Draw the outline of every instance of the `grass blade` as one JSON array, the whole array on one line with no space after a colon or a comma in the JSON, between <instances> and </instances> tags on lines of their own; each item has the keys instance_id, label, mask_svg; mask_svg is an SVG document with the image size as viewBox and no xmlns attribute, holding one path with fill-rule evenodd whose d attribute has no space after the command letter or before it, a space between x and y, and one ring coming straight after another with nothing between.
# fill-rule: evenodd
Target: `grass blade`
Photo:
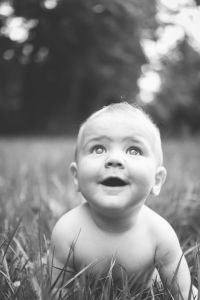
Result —
<instances>
[{"instance_id":1,"label":"grass blade","mask_svg":"<svg viewBox=\"0 0 200 300\"><path fill-rule=\"evenodd\" d=\"M3 262L3 261L10 245L19 227L21 223L22 219L22 217L21 217L18 222L10 237L7 245L6 246L5 251L4 249L4 254L2 260L2 264Z\"/></svg>"}]
</instances>

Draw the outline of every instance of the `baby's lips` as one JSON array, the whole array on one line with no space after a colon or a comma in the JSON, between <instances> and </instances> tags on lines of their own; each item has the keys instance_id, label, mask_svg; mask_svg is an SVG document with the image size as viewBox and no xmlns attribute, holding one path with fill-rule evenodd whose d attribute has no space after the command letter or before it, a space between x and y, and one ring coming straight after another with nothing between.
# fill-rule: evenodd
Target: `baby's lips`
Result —
<instances>
[{"instance_id":1,"label":"baby's lips","mask_svg":"<svg viewBox=\"0 0 200 300\"><path fill-rule=\"evenodd\" d=\"M119 177L109 176L111 177L108 177L102 180L101 183L102 185L110 187L114 187L125 186L128 184L124 179L122 179Z\"/></svg>"}]
</instances>

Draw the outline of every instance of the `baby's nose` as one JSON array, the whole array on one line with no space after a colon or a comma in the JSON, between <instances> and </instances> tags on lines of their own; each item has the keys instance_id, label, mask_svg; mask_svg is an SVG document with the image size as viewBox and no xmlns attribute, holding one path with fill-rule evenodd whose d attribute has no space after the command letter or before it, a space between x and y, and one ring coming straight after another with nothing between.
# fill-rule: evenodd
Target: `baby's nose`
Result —
<instances>
[{"instance_id":1,"label":"baby's nose","mask_svg":"<svg viewBox=\"0 0 200 300\"><path fill-rule=\"evenodd\" d=\"M115 157L108 157L105 163L105 167L108 168L112 168L110 167L117 168L122 168L120 169L124 168L124 163L123 165L122 159Z\"/></svg>"}]
</instances>

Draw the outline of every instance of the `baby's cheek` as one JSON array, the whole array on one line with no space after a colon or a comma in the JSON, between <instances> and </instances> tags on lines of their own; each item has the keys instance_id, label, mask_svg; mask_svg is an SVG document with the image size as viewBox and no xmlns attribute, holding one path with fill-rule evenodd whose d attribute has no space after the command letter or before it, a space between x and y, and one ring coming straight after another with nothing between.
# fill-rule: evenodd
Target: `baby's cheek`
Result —
<instances>
[{"instance_id":1,"label":"baby's cheek","mask_svg":"<svg viewBox=\"0 0 200 300\"><path fill-rule=\"evenodd\" d=\"M138 169L137 175L133 175L134 178L135 176L135 181L145 189L149 189L154 185L155 181L154 171L153 169L149 167L148 169L147 167L143 168L142 167Z\"/></svg>"}]
</instances>

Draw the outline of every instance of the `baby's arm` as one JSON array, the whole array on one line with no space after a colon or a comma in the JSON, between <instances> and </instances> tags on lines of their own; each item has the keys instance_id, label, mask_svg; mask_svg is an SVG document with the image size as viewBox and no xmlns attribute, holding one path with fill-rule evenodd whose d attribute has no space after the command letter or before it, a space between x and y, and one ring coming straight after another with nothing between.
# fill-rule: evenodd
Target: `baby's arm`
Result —
<instances>
[{"instance_id":1,"label":"baby's arm","mask_svg":"<svg viewBox=\"0 0 200 300\"><path fill-rule=\"evenodd\" d=\"M57 223L54 228L52 234L51 241L51 245L49 257L49 261L51 278L51 282L53 286L60 287L65 283L71 278L72 278L75 272L73 266L73 241L74 240L70 241L70 235L67 231L68 227L66 223L65 222L65 217L62 217Z\"/></svg>"},{"instance_id":2,"label":"baby's arm","mask_svg":"<svg viewBox=\"0 0 200 300\"><path fill-rule=\"evenodd\" d=\"M159 240L155 258L158 269L162 282L167 284L167 285L172 291L173 295L175 299L182 299L187 300L190 293L191 283L191 278L189 269L185 258L182 252L177 236L174 231L169 224L164 220L161 227L162 231L159 235ZM198 293L196 288L192 285L192 295L195 296L190 299L197 299L197 295ZM183 298L181 298L180 293L181 293Z\"/></svg>"}]
</instances>

